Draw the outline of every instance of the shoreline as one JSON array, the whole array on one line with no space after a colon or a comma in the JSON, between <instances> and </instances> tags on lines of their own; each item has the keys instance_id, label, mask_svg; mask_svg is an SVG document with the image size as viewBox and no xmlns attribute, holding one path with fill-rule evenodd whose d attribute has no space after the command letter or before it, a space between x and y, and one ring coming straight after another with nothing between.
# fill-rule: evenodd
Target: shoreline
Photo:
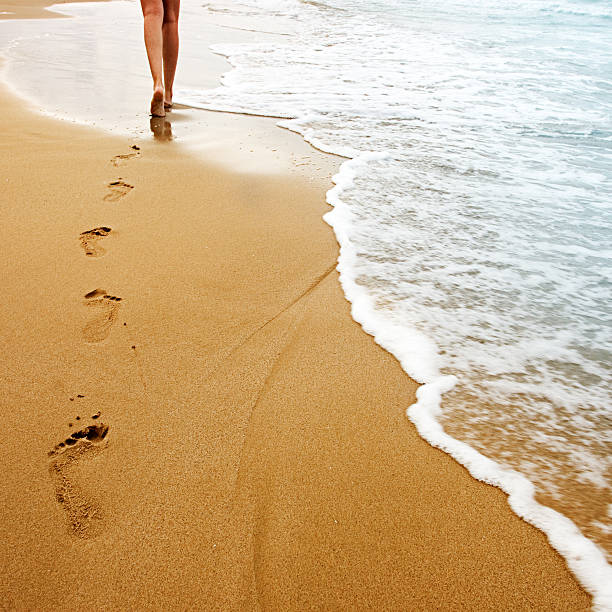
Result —
<instances>
[{"instance_id":1,"label":"shoreline","mask_svg":"<svg viewBox=\"0 0 612 612\"><path fill-rule=\"evenodd\" d=\"M7 241L4 355L14 355L3 378L7 443L3 457L8 469L2 557L13 562L3 581L3 598L17 608L38 605L61 608L85 600L94 607L207 605L220 608L328 606L499 609L499 605L537 609L587 609L589 600L541 533L511 513L503 492L473 480L462 466L421 439L403 414L416 389L394 358L375 344L352 319L334 271L338 245L321 218L327 174L313 173L323 154L301 175L225 169L197 159L177 146L145 141L109 136L34 115L3 90L9 128L4 145L8 164ZM76 407L110 427L103 440L78 444L50 460L47 453L75 431ZM110 235L92 241L105 249L104 257L88 257L78 240L83 230L110 226ZM242 117L226 131L247 148L252 145ZM105 289L92 299L84 296L95 289ZM111 305L106 295L123 298ZM96 579L82 583L83 573Z\"/></svg>"}]
</instances>

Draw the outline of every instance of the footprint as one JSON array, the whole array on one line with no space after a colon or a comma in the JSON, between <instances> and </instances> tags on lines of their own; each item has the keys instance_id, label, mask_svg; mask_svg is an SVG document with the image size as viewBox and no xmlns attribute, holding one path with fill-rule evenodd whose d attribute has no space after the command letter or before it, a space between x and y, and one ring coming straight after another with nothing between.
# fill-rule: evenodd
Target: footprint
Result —
<instances>
[{"instance_id":1,"label":"footprint","mask_svg":"<svg viewBox=\"0 0 612 612\"><path fill-rule=\"evenodd\" d=\"M108 446L105 440L110 426L99 423L74 432L62 442L58 443L49 453L50 459L49 472L54 485L56 499L63 508L65 512L69 530L76 537L87 539L95 537L101 533L103 525L103 514L100 508L85 495L72 476L72 471L82 459L90 458L102 452Z\"/></svg>"},{"instance_id":2,"label":"footprint","mask_svg":"<svg viewBox=\"0 0 612 612\"><path fill-rule=\"evenodd\" d=\"M80 241L86 255L92 257L101 257L107 252L102 246L98 244L101 238L106 237L111 231L111 227L98 227L80 234Z\"/></svg>"},{"instance_id":3,"label":"footprint","mask_svg":"<svg viewBox=\"0 0 612 612\"><path fill-rule=\"evenodd\" d=\"M68 438L58 444L48 453L50 457L55 457L64 453L69 447L75 447L83 442L87 441L95 443L101 442L106 436L110 426L101 423L88 426L78 431L72 432ZM90 417L93 419L98 419L102 412L98 412Z\"/></svg>"},{"instance_id":4,"label":"footprint","mask_svg":"<svg viewBox=\"0 0 612 612\"><path fill-rule=\"evenodd\" d=\"M106 201L113 202L117 201L127 195L134 187L120 179L119 179L108 184L108 187L110 191L103 199Z\"/></svg>"},{"instance_id":5,"label":"footprint","mask_svg":"<svg viewBox=\"0 0 612 612\"><path fill-rule=\"evenodd\" d=\"M128 160L140 156L140 148L136 145L132 145L131 148L134 152L126 154L122 154L114 156L111 160L114 166L118 167Z\"/></svg>"},{"instance_id":6,"label":"footprint","mask_svg":"<svg viewBox=\"0 0 612 612\"><path fill-rule=\"evenodd\" d=\"M110 330L116 319L120 307L120 303L122 298L109 295L103 289L97 289L86 294L85 297L84 305L95 310L93 317L83 328L83 334L84 338L87 342L94 343L100 342L108 337Z\"/></svg>"}]
</instances>

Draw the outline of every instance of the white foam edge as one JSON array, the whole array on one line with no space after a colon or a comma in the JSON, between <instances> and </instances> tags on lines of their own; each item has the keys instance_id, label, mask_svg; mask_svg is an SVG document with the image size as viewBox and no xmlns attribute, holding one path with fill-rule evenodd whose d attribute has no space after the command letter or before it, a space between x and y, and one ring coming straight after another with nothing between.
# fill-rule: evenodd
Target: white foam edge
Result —
<instances>
[{"instance_id":1,"label":"white foam edge","mask_svg":"<svg viewBox=\"0 0 612 612\"><path fill-rule=\"evenodd\" d=\"M600 612L612 612L612 567L608 563L602 550L593 542L584 536L570 519L556 511L535 501L535 486L523 475L513 470L504 468L468 445L448 435L436 418L441 414L442 395L454 387L457 382L455 376L441 375L436 362L438 354L436 344L416 328L395 325L374 309L372 299L363 288L355 282L354 264L358 254L350 239L351 209L341 198L342 192L351 187L359 171L370 161L387 157L384 153L371 152L363 154L342 164L340 170L333 178L334 187L327 192L327 202L334 208L322 217L333 229L340 245L340 251L337 268L344 293L351 305L352 316L379 345L397 358L405 372L421 385L416 392L417 401L406 409L406 413L420 435L432 446L444 451L465 467L475 479L499 488L508 495L508 502L514 513L543 532L553 548L563 556L569 568L583 587L593 598L593 610Z\"/></svg>"}]
</instances>

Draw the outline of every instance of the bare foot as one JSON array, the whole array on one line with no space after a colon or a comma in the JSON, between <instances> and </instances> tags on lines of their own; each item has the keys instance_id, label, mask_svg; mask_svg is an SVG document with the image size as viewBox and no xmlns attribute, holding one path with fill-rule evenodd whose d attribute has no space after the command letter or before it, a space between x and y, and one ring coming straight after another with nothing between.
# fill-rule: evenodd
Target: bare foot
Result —
<instances>
[{"instance_id":1,"label":"bare foot","mask_svg":"<svg viewBox=\"0 0 612 612\"><path fill-rule=\"evenodd\" d=\"M154 92L151 102L150 112L153 117L165 117L164 102L164 94L163 89L157 88Z\"/></svg>"},{"instance_id":2,"label":"bare foot","mask_svg":"<svg viewBox=\"0 0 612 612\"><path fill-rule=\"evenodd\" d=\"M170 91L166 90L164 97L164 108L167 109L172 108L173 103L172 102L172 96L173 98L172 91Z\"/></svg>"}]
</instances>

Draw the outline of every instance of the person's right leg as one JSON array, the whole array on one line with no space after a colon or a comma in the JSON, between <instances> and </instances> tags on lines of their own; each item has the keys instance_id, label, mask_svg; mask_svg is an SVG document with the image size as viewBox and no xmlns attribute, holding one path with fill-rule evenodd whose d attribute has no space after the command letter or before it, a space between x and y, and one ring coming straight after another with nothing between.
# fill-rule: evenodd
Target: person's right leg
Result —
<instances>
[{"instance_id":1,"label":"person's right leg","mask_svg":"<svg viewBox=\"0 0 612 612\"><path fill-rule=\"evenodd\" d=\"M145 44L151 72L154 84L154 92L151 104L151 114L154 116L164 116L164 94L163 71L162 49L163 45L162 30L162 26L164 17L164 6L162 0L141 0L141 4L144 20L144 32Z\"/></svg>"},{"instance_id":2,"label":"person's right leg","mask_svg":"<svg viewBox=\"0 0 612 612\"><path fill-rule=\"evenodd\" d=\"M172 105L173 82L176 70L179 46L178 27L178 21L180 6L180 0L163 0L164 14L162 30L163 34L163 65L165 89L165 103L167 107Z\"/></svg>"}]
</instances>

